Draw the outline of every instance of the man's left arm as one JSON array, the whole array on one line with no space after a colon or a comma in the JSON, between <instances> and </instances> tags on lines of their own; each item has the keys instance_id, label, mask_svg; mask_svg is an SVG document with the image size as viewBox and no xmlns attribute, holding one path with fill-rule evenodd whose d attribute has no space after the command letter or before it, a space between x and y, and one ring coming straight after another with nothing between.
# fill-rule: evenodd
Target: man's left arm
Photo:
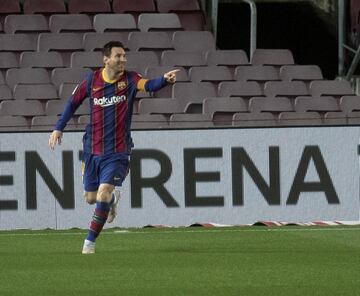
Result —
<instances>
[{"instance_id":1,"label":"man's left arm","mask_svg":"<svg viewBox=\"0 0 360 296\"><path fill-rule=\"evenodd\" d=\"M153 92L158 90L164 87L169 84L172 84L176 82L176 73L181 70L178 69L177 70L173 70L166 73L162 76L158 78L154 79L147 80L145 79L140 79L138 83L138 90L148 91L149 92Z\"/></svg>"}]
</instances>

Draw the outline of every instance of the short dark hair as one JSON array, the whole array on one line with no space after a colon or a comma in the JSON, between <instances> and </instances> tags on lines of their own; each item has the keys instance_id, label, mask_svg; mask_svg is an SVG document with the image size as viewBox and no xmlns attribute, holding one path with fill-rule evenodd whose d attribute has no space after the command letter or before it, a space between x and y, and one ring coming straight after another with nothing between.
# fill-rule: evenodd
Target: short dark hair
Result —
<instances>
[{"instance_id":1,"label":"short dark hair","mask_svg":"<svg viewBox=\"0 0 360 296\"><path fill-rule=\"evenodd\" d=\"M107 43L106 43L103 48L102 50L103 56L110 57L111 55L112 48L117 47L123 48L124 50L124 45L119 41L111 41Z\"/></svg>"}]
</instances>

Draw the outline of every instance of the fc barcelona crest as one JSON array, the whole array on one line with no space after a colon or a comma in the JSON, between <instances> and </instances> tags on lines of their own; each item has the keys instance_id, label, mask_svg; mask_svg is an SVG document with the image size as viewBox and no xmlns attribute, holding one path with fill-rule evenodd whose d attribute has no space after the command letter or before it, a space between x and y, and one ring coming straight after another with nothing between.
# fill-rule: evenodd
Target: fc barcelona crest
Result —
<instances>
[{"instance_id":1,"label":"fc barcelona crest","mask_svg":"<svg viewBox=\"0 0 360 296\"><path fill-rule=\"evenodd\" d=\"M122 90L126 88L127 86L125 81L121 81L117 83L117 88L120 90Z\"/></svg>"}]
</instances>

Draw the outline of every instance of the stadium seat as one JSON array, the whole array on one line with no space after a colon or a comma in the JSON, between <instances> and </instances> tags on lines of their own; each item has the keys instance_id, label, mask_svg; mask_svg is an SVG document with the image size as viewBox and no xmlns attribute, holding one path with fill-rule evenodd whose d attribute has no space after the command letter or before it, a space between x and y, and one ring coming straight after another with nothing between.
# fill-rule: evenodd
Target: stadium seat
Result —
<instances>
[{"instance_id":1,"label":"stadium seat","mask_svg":"<svg viewBox=\"0 0 360 296\"><path fill-rule=\"evenodd\" d=\"M184 105L180 100L171 98L154 98L150 99L142 99L139 101L138 108L138 113L141 114L160 114L169 115L175 113L183 113L184 111Z\"/></svg>"},{"instance_id":2,"label":"stadium seat","mask_svg":"<svg viewBox=\"0 0 360 296\"><path fill-rule=\"evenodd\" d=\"M341 97L339 105L341 110L346 113L348 113L354 111L360 111L360 96L344 96L342 97Z\"/></svg>"},{"instance_id":3,"label":"stadium seat","mask_svg":"<svg viewBox=\"0 0 360 296\"><path fill-rule=\"evenodd\" d=\"M127 44L128 36L129 32L106 32L104 33L85 33L83 39L83 48L87 51L98 51L102 49L104 45L110 41L116 40L122 42L126 50L128 48Z\"/></svg>"},{"instance_id":4,"label":"stadium seat","mask_svg":"<svg viewBox=\"0 0 360 296\"><path fill-rule=\"evenodd\" d=\"M245 65L249 64L249 61L246 52L243 50L214 50L212 51L208 51L206 54L206 62L208 66L232 66Z\"/></svg>"},{"instance_id":5,"label":"stadium seat","mask_svg":"<svg viewBox=\"0 0 360 296\"><path fill-rule=\"evenodd\" d=\"M348 122L347 117L347 113L345 112L326 112L324 115L323 123L329 125L346 125Z\"/></svg>"},{"instance_id":6,"label":"stadium seat","mask_svg":"<svg viewBox=\"0 0 360 296\"><path fill-rule=\"evenodd\" d=\"M255 66L240 66L236 67L234 76L235 80L242 81L257 81L263 83L267 81L278 81L279 79L279 75L278 71L275 67L271 66L268 66L259 65Z\"/></svg>"},{"instance_id":7,"label":"stadium seat","mask_svg":"<svg viewBox=\"0 0 360 296\"><path fill-rule=\"evenodd\" d=\"M75 52L71 54L70 66L73 68L81 68L81 67L94 69L98 68L103 67L103 57L101 52Z\"/></svg>"},{"instance_id":8,"label":"stadium seat","mask_svg":"<svg viewBox=\"0 0 360 296\"><path fill-rule=\"evenodd\" d=\"M155 51L161 51L168 50L173 48L171 40L169 36L166 32L133 32L129 34L128 41L128 46L130 50L137 51L144 51L148 50Z\"/></svg>"},{"instance_id":9,"label":"stadium seat","mask_svg":"<svg viewBox=\"0 0 360 296\"><path fill-rule=\"evenodd\" d=\"M0 84L0 101L7 100L12 100L13 98L12 92L9 87L9 86L4 84Z\"/></svg>"},{"instance_id":10,"label":"stadium seat","mask_svg":"<svg viewBox=\"0 0 360 296\"><path fill-rule=\"evenodd\" d=\"M176 81L179 82L188 82L189 80L187 73L187 72L184 68L180 67L164 66L160 66L156 67L150 67L146 69L145 76L148 79L152 79L157 78L161 76L165 73L175 69L179 69L181 71L177 72L177 76Z\"/></svg>"},{"instance_id":11,"label":"stadium seat","mask_svg":"<svg viewBox=\"0 0 360 296\"><path fill-rule=\"evenodd\" d=\"M95 31L99 33L109 32L114 31L119 32L123 32L138 31L135 19L132 14L96 14L93 21Z\"/></svg>"},{"instance_id":12,"label":"stadium seat","mask_svg":"<svg viewBox=\"0 0 360 296\"><path fill-rule=\"evenodd\" d=\"M354 112L350 112L347 114L348 124L353 125L359 125L360 123L360 112L358 111L352 111Z\"/></svg>"},{"instance_id":13,"label":"stadium seat","mask_svg":"<svg viewBox=\"0 0 360 296\"><path fill-rule=\"evenodd\" d=\"M310 83L310 94L313 96L339 96L354 95L354 93L352 89L349 81L343 80L320 80L318 81L314 81Z\"/></svg>"},{"instance_id":14,"label":"stadium seat","mask_svg":"<svg viewBox=\"0 0 360 296\"><path fill-rule=\"evenodd\" d=\"M251 60L251 64L256 65L272 65L276 66L289 65L294 64L294 59L291 51L287 49L256 49L253 54L253 56Z\"/></svg>"},{"instance_id":15,"label":"stadium seat","mask_svg":"<svg viewBox=\"0 0 360 296\"><path fill-rule=\"evenodd\" d=\"M62 83L59 87L59 96L61 100L68 100L74 91L78 84L79 83Z\"/></svg>"},{"instance_id":16,"label":"stadium seat","mask_svg":"<svg viewBox=\"0 0 360 296\"><path fill-rule=\"evenodd\" d=\"M249 100L249 111L257 113L262 112L270 112L275 113L286 112L290 112L294 111L294 109L291 102L289 98L283 97L254 97Z\"/></svg>"},{"instance_id":17,"label":"stadium seat","mask_svg":"<svg viewBox=\"0 0 360 296\"><path fill-rule=\"evenodd\" d=\"M205 19L203 14L200 8L200 6L197 0L175 0L171 1L165 0L157 0L157 8L160 13L166 13L173 12L177 14L183 27L187 30L191 30L195 31L200 30L200 31L204 29Z\"/></svg>"},{"instance_id":18,"label":"stadium seat","mask_svg":"<svg viewBox=\"0 0 360 296\"><path fill-rule=\"evenodd\" d=\"M19 67L19 63L16 54L12 52L0 52L0 69L3 70L11 68L15 68Z\"/></svg>"},{"instance_id":19,"label":"stadium seat","mask_svg":"<svg viewBox=\"0 0 360 296\"><path fill-rule=\"evenodd\" d=\"M55 115L51 115L49 116L34 116L31 121L31 128L32 130L43 131L52 131L59 118L60 117ZM67 124L65 130L72 130L76 128L76 126L74 118L71 118Z\"/></svg>"},{"instance_id":20,"label":"stadium seat","mask_svg":"<svg viewBox=\"0 0 360 296\"><path fill-rule=\"evenodd\" d=\"M42 15L7 15L4 21L4 32L8 34L23 33L37 33L50 31L46 17Z\"/></svg>"},{"instance_id":21,"label":"stadium seat","mask_svg":"<svg viewBox=\"0 0 360 296\"><path fill-rule=\"evenodd\" d=\"M277 120L275 115L269 112L264 112L262 113L235 113L233 116L232 120L232 125L235 126L244 126L257 127L276 126L277 124Z\"/></svg>"},{"instance_id":22,"label":"stadium seat","mask_svg":"<svg viewBox=\"0 0 360 296\"><path fill-rule=\"evenodd\" d=\"M253 81L249 82L245 82L238 81L234 82L221 82L218 87L218 96L221 97L229 97L233 96L238 97L244 97L248 98L256 96L260 96L264 95L258 83Z\"/></svg>"},{"instance_id":23,"label":"stadium seat","mask_svg":"<svg viewBox=\"0 0 360 296\"><path fill-rule=\"evenodd\" d=\"M265 96L271 97L280 96L294 97L301 96L305 96L309 95L309 93L305 83L301 81L268 81L270 82L266 82L264 88L264 92Z\"/></svg>"},{"instance_id":24,"label":"stadium seat","mask_svg":"<svg viewBox=\"0 0 360 296\"><path fill-rule=\"evenodd\" d=\"M51 83L50 80L47 70L42 68L21 68L17 69L13 68L12 69L8 69L6 73L6 82L12 90L16 84L46 84Z\"/></svg>"},{"instance_id":25,"label":"stadium seat","mask_svg":"<svg viewBox=\"0 0 360 296\"><path fill-rule=\"evenodd\" d=\"M0 51L18 52L27 51L36 51L37 45L37 41L35 37L30 34L24 34L18 33L20 34L0 34Z\"/></svg>"},{"instance_id":26,"label":"stadium seat","mask_svg":"<svg viewBox=\"0 0 360 296\"><path fill-rule=\"evenodd\" d=\"M75 33L40 33L38 40L38 51L76 51L83 50L82 41L81 37Z\"/></svg>"},{"instance_id":27,"label":"stadium seat","mask_svg":"<svg viewBox=\"0 0 360 296\"><path fill-rule=\"evenodd\" d=\"M213 121L214 125L232 125L232 118L235 113L242 112L248 112L247 102L242 98L238 97L227 98L229 97L220 98L219 96L214 98L205 98L203 101L203 105L202 114L209 114Z\"/></svg>"},{"instance_id":28,"label":"stadium seat","mask_svg":"<svg viewBox=\"0 0 360 296\"><path fill-rule=\"evenodd\" d=\"M45 113L47 116L52 115L61 115L66 103L66 100L48 100L50 101L46 102L45 109Z\"/></svg>"},{"instance_id":29,"label":"stadium seat","mask_svg":"<svg viewBox=\"0 0 360 296\"><path fill-rule=\"evenodd\" d=\"M47 15L59 13L66 13L66 9L65 4L63 0L25 0L23 4L24 14L40 14Z\"/></svg>"},{"instance_id":30,"label":"stadium seat","mask_svg":"<svg viewBox=\"0 0 360 296\"><path fill-rule=\"evenodd\" d=\"M156 13L158 14L150 13L143 13L139 15L138 22L138 27L141 31L145 32L152 31L164 31L168 32L179 31L183 30L183 29L178 16L174 13Z\"/></svg>"},{"instance_id":31,"label":"stadium seat","mask_svg":"<svg viewBox=\"0 0 360 296\"><path fill-rule=\"evenodd\" d=\"M169 126L168 121L166 117L164 115L160 114L134 114L132 117L131 129L152 129L165 128Z\"/></svg>"},{"instance_id":32,"label":"stadium seat","mask_svg":"<svg viewBox=\"0 0 360 296\"><path fill-rule=\"evenodd\" d=\"M88 14L109 13L111 13L111 7L109 1L110 0L85 0L87 1L79 0L69 0L68 3L68 10L70 14L78 14L83 13Z\"/></svg>"},{"instance_id":33,"label":"stadium seat","mask_svg":"<svg viewBox=\"0 0 360 296\"><path fill-rule=\"evenodd\" d=\"M281 80L287 81L298 80L306 81L317 80L322 80L323 78L322 72L319 66L315 65L285 65L287 66L282 66L280 69L280 76Z\"/></svg>"},{"instance_id":34,"label":"stadium seat","mask_svg":"<svg viewBox=\"0 0 360 296\"><path fill-rule=\"evenodd\" d=\"M53 84L57 87L58 87L63 83L73 83L77 84L81 82L91 70L88 68L57 68L52 70L51 75L51 80Z\"/></svg>"},{"instance_id":35,"label":"stadium seat","mask_svg":"<svg viewBox=\"0 0 360 296\"><path fill-rule=\"evenodd\" d=\"M89 16L84 14L55 14L50 16L49 21L49 27L52 33L63 33L70 32L74 33L83 32L89 32L93 31L93 27Z\"/></svg>"},{"instance_id":36,"label":"stadium seat","mask_svg":"<svg viewBox=\"0 0 360 296\"><path fill-rule=\"evenodd\" d=\"M20 67L43 68L49 69L58 68L64 67L64 65L62 57L60 53L56 52L23 52L20 56L20 61L19 63Z\"/></svg>"},{"instance_id":37,"label":"stadium seat","mask_svg":"<svg viewBox=\"0 0 360 296\"><path fill-rule=\"evenodd\" d=\"M279 118L278 124L284 126L311 126L313 125L318 126L323 124L322 118L320 114L317 112L283 112L281 113L280 113L278 118Z\"/></svg>"},{"instance_id":38,"label":"stadium seat","mask_svg":"<svg viewBox=\"0 0 360 296\"><path fill-rule=\"evenodd\" d=\"M296 112L304 112L313 111L325 113L326 112L331 112L340 111L340 108L338 102L335 98L330 96L314 97L315 96L309 97L304 97L300 96L295 99L294 107Z\"/></svg>"},{"instance_id":39,"label":"stadium seat","mask_svg":"<svg viewBox=\"0 0 360 296\"><path fill-rule=\"evenodd\" d=\"M161 64L162 66L183 67L202 66L206 66L206 62L205 55L201 52L191 52L171 51L165 51L162 53L161 60Z\"/></svg>"},{"instance_id":40,"label":"stadium seat","mask_svg":"<svg viewBox=\"0 0 360 296\"><path fill-rule=\"evenodd\" d=\"M44 115L44 111L41 102L35 100L33 101L28 101L12 100L10 101L2 101L0 104L0 115L4 115L25 116L29 116Z\"/></svg>"},{"instance_id":41,"label":"stadium seat","mask_svg":"<svg viewBox=\"0 0 360 296\"><path fill-rule=\"evenodd\" d=\"M4 131L8 132L15 131L21 131L28 130L29 128L28 123L25 117L21 116L2 115L1 117L0 115L0 131Z\"/></svg>"},{"instance_id":42,"label":"stadium seat","mask_svg":"<svg viewBox=\"0 0 360 296\"><path fill-rule=\"evenodd\" d=\"M0 85L1 85L5 84L5 80L2 72L0 70Z\"/></svg>"},{"instance_id":43,"label":"stadium seat","mask_svg":"<svg viewBox=\"0 0 360 296\"><path fill-rule=\"evenodd\" d=\"M173 33L173 44L174 48L178 51L203 51L203 52L215 50L216 46L214 38L211 32L205 31L178 31Z\"/></svg>"},{"instance_id":44,"label":"stadium seat","mask_svg":"<svg viewBox=\"0 0 360 296\"><path fill-rule=\"evenodd\" d=\"M204 82L208 81L214 83L218 83L222 81L229 81L233 80L233 76L228 67L224 66L210 66L206 67L194 67L190 68L189 73L190 80L193 82Z\"/></svg>"},{"instance_id":45,"label":"stadium seat","mask_svg":"<svg viewBox=\"0 0 360 296\"><path fill-rule=\"evenodd\" d=\"M125 13L138 14L146 12L156 12L156 8L155 4L153 0L135 0L137 1L131 0L112 0L112 5L114 13Z\"/></svg>"},{"instance_id":46,"label":"stadium seat","mask_svg":"<svg viewBox=\"0 0 360 296\"><path fill-rule=\"evenodd\" d=\"M128 69L133 68L139 68L154 67L159 66L159 60L157 56L154 52L150 51L144 51L140 52L128 52L126 56L127 58L127 67Z\"/></svg>"},{"instance_id":47,"label":"stadium seat","mask_svg":"<svg viewBox=\"0 0 360 296\"><path fill-rule=\"evenodd\" d=\"M58 95L55 86L51 84L19 84L14 87L14 93L13 95L15 100L43 100L58 99Z\"/></svg>"},{"instance_id":48,"label":"stadium seat","mask_svg":"<svg viewBox=\"0 0 360 296\"><path fill-rule=\"evenodd\" d=\"M212 127L213 125L212 119L210 115L208 114L171 114L169 122L169 126L173 128L205 128Z\"/></svg>"},{"instance_id":49,"label":"stadium seat","mask_svg":"<svg viewBox=\"0 0 360 296\"><path fill-rule=\"evenodd\" d=\"M0 0L0 15L17 14L21 14L21 12L20 1L8 0Z\"/></svg>"}]
</instances>

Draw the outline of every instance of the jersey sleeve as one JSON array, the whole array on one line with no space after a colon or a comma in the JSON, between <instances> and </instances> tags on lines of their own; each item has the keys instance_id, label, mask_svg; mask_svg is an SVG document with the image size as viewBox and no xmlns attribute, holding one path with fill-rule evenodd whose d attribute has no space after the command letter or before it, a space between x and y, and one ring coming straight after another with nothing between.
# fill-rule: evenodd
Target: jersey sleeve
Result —
<instances>
[{"instance_id":1,"label":"jersey sleeve","mask_svg":"<svg viewBox=\"0 0 360 296\"><path fill-rule=\"evenodd\" d=\"M138 92L139 91L149 91L151 92L156 91L162 88L168 84L163 76L160 77L155 79L148 79L142 78L140 74L133 72L133 76L132 77L136 84Z\"/></svg>"},{"instance_id":2,"label":"jersey sleeve","mask_svg":"<svg viewBox=\"0 0 360 296\"><path fill-rule=\"evenodd\" d=\"M55 126L55 130L63 131L68 121L70 120L77 109L85 99L89 96L88 93L89 77L88 77L82 81L74 90L72 94L68 100L62 113L58 121Z\"/></svg>"}]
</instances>

